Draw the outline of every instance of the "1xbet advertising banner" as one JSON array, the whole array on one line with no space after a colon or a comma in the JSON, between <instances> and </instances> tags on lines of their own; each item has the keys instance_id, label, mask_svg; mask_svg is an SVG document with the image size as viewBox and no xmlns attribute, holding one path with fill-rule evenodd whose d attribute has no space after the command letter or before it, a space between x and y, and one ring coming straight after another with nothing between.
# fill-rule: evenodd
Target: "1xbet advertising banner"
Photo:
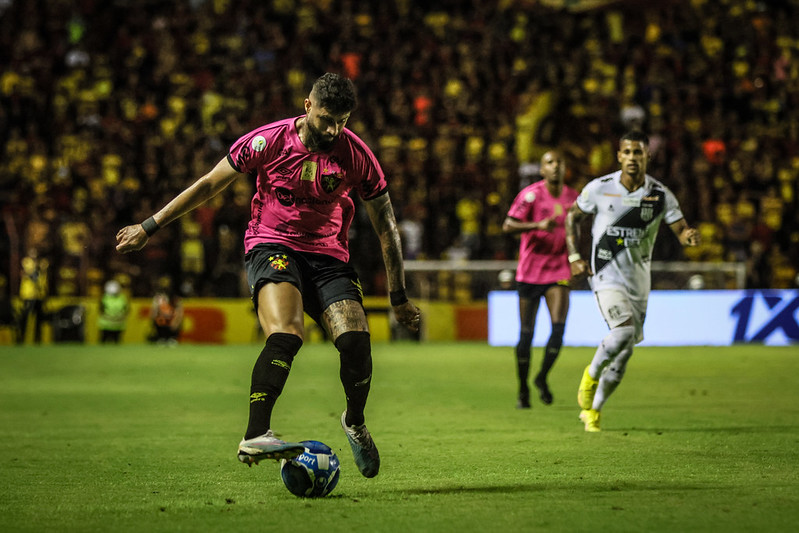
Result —
<instances>
[{"instance_id":1,"label":"1xbet advertising banner","mask_svg":"<svg viewBox=\"0 0 799 533\"><path fill-rule=\"evenodd\" d=\"M777 345L799 344L799 322L796 317L799 306L799 290L747 290L743 291L651 291L641 346L668 346L711 345L720 346L747 342ZM596 346L609 330L602 318L593 295L590 291L572 291L563 345L572 346ZM492 346L513 346L517 344L519 332L518 297L516 291L492 291L488 299L488 341ZM542 298L536 321L534 346L545 345L551 330L548 310Z\"/></svg>"}]
</instances>

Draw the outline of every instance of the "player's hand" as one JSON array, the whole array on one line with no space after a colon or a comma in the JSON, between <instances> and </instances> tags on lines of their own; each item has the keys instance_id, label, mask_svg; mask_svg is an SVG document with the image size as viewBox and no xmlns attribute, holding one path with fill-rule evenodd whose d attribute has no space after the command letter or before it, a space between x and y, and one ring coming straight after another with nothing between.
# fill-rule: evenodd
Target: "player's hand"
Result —
<instances>
[{"instance_id":1,"label":"player's hand","mask_svg":"<svg viewBox=\"0 0 799 533\"><path fill-rule=\"evenodd\" d=\"M686 227L682 232L680 238L681 243L685 246L697 246L701 243L700 235L697 229L689 227Z\"/></svg>"},{"instance_id":2,"label":"player's hand","mask_svg":"<svg viewBox=\"0 0 799 533\"><path fill-rule=\"evenodd\" d=\"M148 237L140 223L122 228L116 235L117 243L116 250L121 253L126 253L142 249L148 241Z\"/></svg>"},{"instance_id":3,"label":"player's hand","mask_svg":"<svg viewBox=\"0 0 799 533\"><path fill-rule=\"evenodd\" d=\"M571 280L573 282L577 282L582 280L588 277L593 275L589 263L584 259L580 259L571 263L570 262Z\"/></svg>"},{"instance_id":4,"label":"player's hand","mask_svg":"<svg viewBox=\"0 0 799 533\"><path fill-rule=\"evenodd\" d=\"M550 217L539 221L539 230L550 232L554 230L557 226L556 222L555 217Z\"/></svg>"},{"instance_id":5,"label":"player's hand","mask_svg":"<svg viewBox=\"0 0 799 533\"><path fill-rule=\"evenodd\" d=\"M392 307L397 321L403 325L412 332L419 332L421 314L420 311L412 302L409 301L402 304Z\"/></svg>"}]
</instances>

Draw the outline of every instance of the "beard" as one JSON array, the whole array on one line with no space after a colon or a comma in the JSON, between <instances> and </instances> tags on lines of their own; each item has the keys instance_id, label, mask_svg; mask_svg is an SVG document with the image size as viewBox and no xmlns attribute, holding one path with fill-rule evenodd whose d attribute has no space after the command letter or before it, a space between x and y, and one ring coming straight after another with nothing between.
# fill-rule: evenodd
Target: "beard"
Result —
<instances>
[{"instance_id":1,"label":"beard","mask_svg":"<svg viewBox=\"0 0 799 533\"><path fill-rule=\"evenodd\" d=\"M332 147L338 137L325 135L324 133L309 122L307 123L309 147L315 149L322 150L326 150Z\"/></svg>"}]
</instances>

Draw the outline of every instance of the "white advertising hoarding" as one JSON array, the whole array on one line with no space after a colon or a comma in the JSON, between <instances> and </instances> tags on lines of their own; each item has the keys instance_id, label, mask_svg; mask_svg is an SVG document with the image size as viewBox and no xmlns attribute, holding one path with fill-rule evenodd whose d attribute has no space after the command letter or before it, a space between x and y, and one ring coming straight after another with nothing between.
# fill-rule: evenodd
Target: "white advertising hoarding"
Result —
<instances>
[{"instance_id":1,"label":"white advertising hoarding","mask_svg":"<svg viewBox=\"0 0 799 533\"><path fill-rule=\"evenodd\" d=\"M671 346L710 345L721 346L736 343L751 342L775 345L799 344L799 323L796 318L799 307L799 290L788 290L698 291L651 291L641 346ZM593 294L589 291L572 291L564 338L564 346L596 346L609 330L598 309ZM519 335L518 296L516 291L491 291L488 297L488 342L494 346L515 346ZM536 320L534 346L545 346L551 329L549 313L542 298Z\"/></svg>"}]
</instances>

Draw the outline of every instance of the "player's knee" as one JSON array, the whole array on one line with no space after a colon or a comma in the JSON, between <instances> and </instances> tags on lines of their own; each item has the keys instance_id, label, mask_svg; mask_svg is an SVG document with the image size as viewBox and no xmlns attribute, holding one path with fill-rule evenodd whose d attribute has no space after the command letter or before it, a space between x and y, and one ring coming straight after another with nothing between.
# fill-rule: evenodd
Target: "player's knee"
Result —
<instances>
[{"instance_id":1,"label":"player's knee","mask_svg":"<svg viewBox=\"0 0 799 533\"><path fill-rule=\"evenodd\" d=\"M626 370L626 364L620 363L614 361L608 365L604 371L604 375L605 379L609 381L614 383L618 383L621 381Z\"/></svg>"},{"instance_id":2,"label":"player's knee","mask_svg":"<svg viewBox=\"0 0 799 533\"><path fill-rule=\"evenodd\" d=\"M552 323L552 330L550 336L550 342L560 345L562 344L565 331L565 323Z\"/></svg>"},{"instance_id":3,"label":"player's knee","mask_svg":"<svg viewBox=\"0 0 799 533\"><path fill-rule=\"evenodd\" d=\"M253 369L251 385L251 390L256 393L264 392L276 397L280 395L289 373L295 356L298 352L303 343L302 339L295 335L284 333L274 333L267 338L265 345Z\"/></svg>"},{"instance_id":4,"label":"player's knee","mask_svg":"<svg viewBox=\"0 0 799 533\"><path fill-rule=\"evenodd\" d=\"M370 335L368 332L360 331L350 331L341 334L335 341L335 346L342 355L359 354L371 354L371 348Z\"/></svg>"},{"instance_id":5,"label":"player's knee","mask_svg":"<svg viewBox=\"0 0 799 533\"><path fill-rule=\"evenodd\" d=\"M288 358L292 359L297 354L303 343L302 338L298 335L287 333L272 333L267 339L265 343L265 351L271 355L278 356L283 359Z\"/></svg>"},{"instance_id":6,"label":"player's knee","mask_svg":"<svg viewBox=\"0 0 799 533\"><path fill-rule=\"evenodd\" d=\"M354 331L342 333L334 343L340 354L342 371L350 374L361 379L371 375L372 367L370 334L368 332Z\"/></svg>"},{"instance_id":7,"label":"player's knee","mask_svg":"<svg viewBox=\"0 0 799 533\"><path fill-rule=\"evenodd\" d=\"M621 342L626 345L634 341L636 329L634 325L627 325L625 326L621 326L614 329L619 337Z\"/></svg>"},{"instance_id":8,"label":"player's knee","mask_svg":"<svg viewBox=\"0 0 799 533\"><path fill-rule=\"evenodd\" d=\"M256 364L253 376L259 381L269 381L268 375L276 373L290 372L293 360L303 343L302 339L296 335L284 333L274 333L267 338L264 348Z\"/></svg>"},{"instance_id":9,"label":"player's knee","mask_svg":"<svg viewBox=\"0 0 799 533\"><path fill-rule=\"evenodd\" d=\"M634 343L635 335L635 326L623 326L612 329L603 341L606 351L614 356L630 346Z\"/></svg>"},{"instance_id":10,"label":"player's knee","mask_svg":"<svg viewBox=\"0 0 799 533\"><path fill-rule=\"evenodd\" d=\"M534 337L534 334L532 330L525 330L523 329L520 333L518 345L519 348L528 349L530 348Z\"/></svg>"}]
</instances>

